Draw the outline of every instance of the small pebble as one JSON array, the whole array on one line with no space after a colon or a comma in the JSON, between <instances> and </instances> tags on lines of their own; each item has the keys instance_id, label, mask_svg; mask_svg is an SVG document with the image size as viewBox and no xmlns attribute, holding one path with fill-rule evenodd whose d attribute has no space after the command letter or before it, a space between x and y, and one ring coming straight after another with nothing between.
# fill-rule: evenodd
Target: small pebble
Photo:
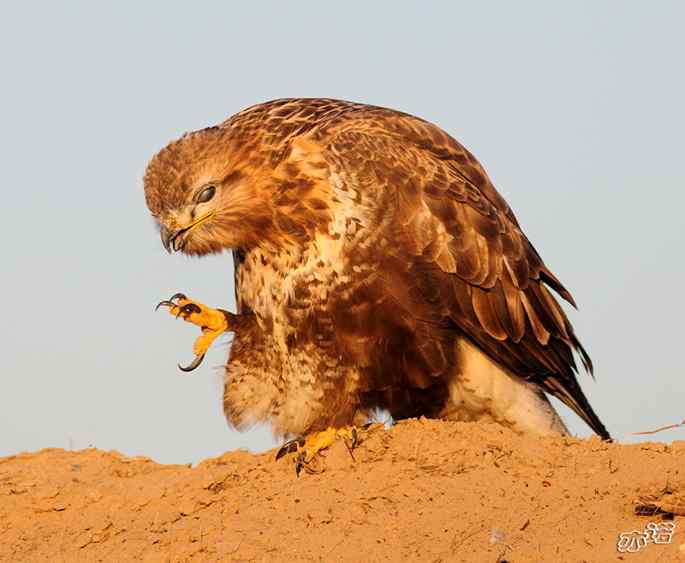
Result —
<instances>
[{"instance_id":1,"label":"small pebble","mask_svg":"<svg viewBox=\"0 0 685 563\"><path fill-rule=\"evenodd\" d=\"M491 532L489 541L491 545L492 545L503 542L503 541L505 537L505 533L504 531L500 529L495 528L491 530Z\"/></svg>"}]
</instances>

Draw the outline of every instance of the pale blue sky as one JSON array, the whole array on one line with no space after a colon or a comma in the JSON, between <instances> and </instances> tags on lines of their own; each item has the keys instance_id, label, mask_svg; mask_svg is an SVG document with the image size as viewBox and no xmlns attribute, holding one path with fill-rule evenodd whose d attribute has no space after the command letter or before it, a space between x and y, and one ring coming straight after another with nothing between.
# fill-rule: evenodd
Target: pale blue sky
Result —
<instances>
[{"instance_id":1,"label":"pale blue sky","mask_svg":"<svg viewBox=\"0 0 685 563\"><path fill-rule=\"evenodd\" d=\"M216 345L198 371L182 376L175 363L188 360L195 330L152 310L157 301L180 289L212 305L233 308L232 263L228 256L197 260L165 254L144 203L141 178L147 161L161 147L184 132L213 124L249 105L283 96L328 96L394 107L432 120L464 143L482 162L549 266L573 292L581 308L570 316L596 364L597 383L583 375L581 381L599 415L618 439L632 439L628 434L685 418L685 376L682 360L685 221L684 112L685 3L679 2L347 2L111 2L4 3L0 11L0 152L2 156L1 287L4 301L0 315L0 456L43 447L81 448L92 445L167 462L193 462L237 447L264 448L272 444L265 429L241 434L228 430L221 409L220 366L227 350ZM563 410L572 430L585 437L589 432L576 417ZM661 439L684 439L683 430L662 434Z\"/></svg>"}]
</instances>

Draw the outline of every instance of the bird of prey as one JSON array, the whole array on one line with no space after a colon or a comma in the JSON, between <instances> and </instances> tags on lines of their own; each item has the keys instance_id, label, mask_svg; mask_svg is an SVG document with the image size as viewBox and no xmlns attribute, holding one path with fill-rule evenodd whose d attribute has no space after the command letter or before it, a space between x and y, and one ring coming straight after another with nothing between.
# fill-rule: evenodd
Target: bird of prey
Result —
<instances>
[{"instance_id":1,"label":"bird of prey","mask_svg":"<svg viewBox=\"0 0 685 563\"><path fill-rule=\"evenodd\" d=\"M208 307L181 294L163 302L173 314L202 327L202 336L195 342L195 368L214 339L227 330L235 333L225 370L224 410L229 423L240 429L268 420L277 436L294 438L286 450L296 453L301 467L339 436L352 436L374 409L385 409L396 419L419 416L467 421L490 420L533 435L564 435L567 430L545 395L552 394L571 408L603 439L611 438L578 384L575 354L590 374L593 365L552 291L575 306L572 296L545 264L522 230L514 214L472 154L440 128L420 118L389 109L330 99L282 99L250 107L216 126L189 133L162 149L149 163L144 178L146 203L159 226L165 249L196 256L233 251L237 315Z\"/></svg>"}]
</instances>

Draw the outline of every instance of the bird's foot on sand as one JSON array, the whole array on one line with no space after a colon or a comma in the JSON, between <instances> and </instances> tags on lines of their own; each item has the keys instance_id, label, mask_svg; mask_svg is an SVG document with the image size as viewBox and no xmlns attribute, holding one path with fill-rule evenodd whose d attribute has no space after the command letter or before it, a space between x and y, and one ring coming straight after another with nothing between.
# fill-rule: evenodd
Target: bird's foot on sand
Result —
<instances>
[{"instance_id":1,"label":"bird's foot on sand","mask_svg":"<svg viewBox=\"0 0 685 563\"><path fill-rule=\"evenodd\" d=\"M156 306L155 310L162 306L168 307L170 314L200 327L203 332L192 345L195 358L188 366L177 366L184 372L192 371L200 365L208 349L217 337L230 329L230 313L219 309L212 309L203 304L189 299L183 293L177 293L167 300L163 300Z\"/></svg>"},{"instance_id":2,"label":"bird's foot on sand","mask_svg":"<svg viewBox=\"0 0 685 563\"><path fill-rule=\"evenodd\" d=\"M354 460L352 450L358 445L358 433L356 428L352 426L338 428L330 427L323 431L311 434L305 438L299 438L288 441L278 451L276 457L277 460L289 453L295 453L295 464L296 474L298 477L303 469L309 473L319 473L323 471L317 468L315 461L317 460L321 451L328 448L339 438L342 438L350 454Z\"/></svg>"}]
</instances>

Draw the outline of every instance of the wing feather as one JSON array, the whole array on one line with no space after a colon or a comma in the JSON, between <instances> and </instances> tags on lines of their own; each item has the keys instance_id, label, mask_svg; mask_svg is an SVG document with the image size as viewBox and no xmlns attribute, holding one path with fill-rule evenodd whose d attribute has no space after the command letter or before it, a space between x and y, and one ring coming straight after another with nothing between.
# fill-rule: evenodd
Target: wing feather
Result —
<instances>
[{"instance_id":1,"label":"wing feather","mask_svg":"<svg viewBox=\"0 0 685 563\"><path fill-rule=\"evenodd\" d=\"M376 190L373 200L393 203L397 227L392 233L396 261L410 260L404 269L405 282L413 286L423 305L399 304L406 308L417 307L415 317L426 316L425 307L430 307L431 314L450 323L497 361L519 375L540 385L575 410L597 433L606 438L609 434L590 406L576 380L575 351L579 354L585 367L591 372L592 364L561 307L545 285L575 306L572 296L547 267L521 230L515 216L474 157L456 141L431 124L403 114L378 110L380 117L369 130L368 119L353 130L338 131L327 147L336 157L333 165L366 190ZM411 309L402 314L412 315Z\"/></svg>"}]
</instances>

